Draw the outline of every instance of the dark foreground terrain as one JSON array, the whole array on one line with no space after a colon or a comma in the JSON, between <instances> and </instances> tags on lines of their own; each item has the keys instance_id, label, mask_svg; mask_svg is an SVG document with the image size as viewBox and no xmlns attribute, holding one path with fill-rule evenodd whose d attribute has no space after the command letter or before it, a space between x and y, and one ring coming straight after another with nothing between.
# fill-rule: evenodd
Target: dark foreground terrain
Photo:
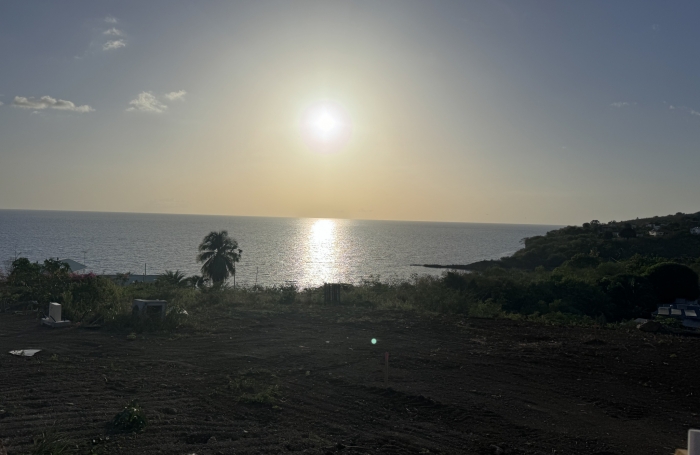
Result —
<instances>
[{"instance_id":1,"label":"dark foreground terrain","mask_svg":"<svg viewBox=\"0 0 700 455\"><path fill-rule=\"evenodd\" d=\"M264 312L238 308L206 330L182 329L173 334L140 334L131 341L123 331L41 328L33 316L0 314L0 436L8 453L31 453L42 441L41 434L48 431L49 438L68 438L75 453L253 454L262 453L403 454L407 453L618 454L669 454L683 445L688 427L700 427L699 338L648 334L626 329L608 330L548 326L505 320L466 319L448 316L422 316L411 313L328 307ZM139 401L150 422L140 434L114 434L107 424L132 398ZM7 351L32 348L44 349L33 358L12 357ZM383 352L390 352L390 388L384 388Z\"/></svg>"}]
</instances>

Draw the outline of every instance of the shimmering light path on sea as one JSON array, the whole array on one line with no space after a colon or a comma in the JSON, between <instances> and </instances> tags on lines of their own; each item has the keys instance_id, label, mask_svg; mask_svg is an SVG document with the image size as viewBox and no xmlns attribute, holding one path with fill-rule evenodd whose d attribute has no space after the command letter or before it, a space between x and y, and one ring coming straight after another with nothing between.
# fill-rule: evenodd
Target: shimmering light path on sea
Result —
<instances>
[{"instance_id":1,"label":"shimmering light path on sea","mask_svg":"<svg viewBox=\"0 0 700 455\"><path fill-rule=\"evenodd\" d=\"M410 266L424 263L463 264L510 255L521 247L520 239L543 234L558 226L345 220L339 219L273 218L80 212L22 211L0 210L0 260L3 265L16 254L38 261L50 257L70 258L85 263L96 273L130 272L142 275L146 263L149 275L178 269L188 274L199 273L199 266L195 260L197 246L205 234L213 230L227 229L243 251L242 260L237 266L237 283L252 285L256 280L263 285L282 284L293 280L302 288L332 281L357 282L372 275L384 279L407 279L414 273L441 274L442 270Z\"/></svg>"}]
</instances>

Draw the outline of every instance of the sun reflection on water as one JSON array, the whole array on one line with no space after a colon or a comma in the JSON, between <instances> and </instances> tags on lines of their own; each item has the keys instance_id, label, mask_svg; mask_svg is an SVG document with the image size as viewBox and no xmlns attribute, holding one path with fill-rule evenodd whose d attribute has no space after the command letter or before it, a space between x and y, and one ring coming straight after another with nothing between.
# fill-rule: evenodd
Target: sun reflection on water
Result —
<instances>
[{"instance_id":1,"label":"sun reflection on water","mask_svg":"<svg viewBox=\"0 0 700 455\"><path fill-rule=\"evenodd\" d=\"M337 225L335 220L328 219L319 219L312 224L309 231L304 266L305 281L324 282L329 282L336 278L336 269L335 265L339 255L336 234Z\"/></svg>"}]
</instances>

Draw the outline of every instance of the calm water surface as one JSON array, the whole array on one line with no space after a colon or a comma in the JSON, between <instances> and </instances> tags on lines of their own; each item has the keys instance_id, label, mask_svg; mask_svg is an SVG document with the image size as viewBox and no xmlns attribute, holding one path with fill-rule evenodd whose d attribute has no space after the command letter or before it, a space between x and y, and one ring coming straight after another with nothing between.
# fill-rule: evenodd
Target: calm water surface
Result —
<instances>
[{"instance_id":1,"label":"calm water surface","mask_svg":"<svg viewBox=\"0 0 700 455\"><path fill-rule=\"evenodd\" d=\"M521 247L519 241L523 238L545 233L559 226L378 221L327 219L242 217L114 213L0 210L0 259L3 263L17 255L41 261L49 257L70 258L84 263L96 273L129 272L143 274L145 264L150 275L178 269L188 274L200 273L195 258L198 244L207 233L213 230L227 229L243 251L242 260L237 266L237 282L252 285L257 280L258 284L271 285L293 281L302 287L312 286L331 281L357 282L372 275L384 280L409 278L412 273L441 274L442 270L410 266L424 263L463 264L510 255Z\"/></svg>"}]
</instances>

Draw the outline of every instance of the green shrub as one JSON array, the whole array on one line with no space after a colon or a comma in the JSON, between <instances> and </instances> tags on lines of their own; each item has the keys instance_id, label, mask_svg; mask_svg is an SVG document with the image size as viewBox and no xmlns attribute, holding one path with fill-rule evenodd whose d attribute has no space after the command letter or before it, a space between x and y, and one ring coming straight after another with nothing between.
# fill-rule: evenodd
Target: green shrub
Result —
<instances>
[{"instance_id":1,"label":"green shrub","mask_svg":"<svg viewBox=\"0 0 700 455\"><path fill-rule=\"evenodd\" d=\"M657 317L655 320L660 323L664 326L670 328L679 329L683 327L682 321L681 320L669 317L665 317L661 316L662 317Z\"/></svg>"},{"instance_id":2,"label":"green shrub","mask_svg":"<svg viewBox=\"0 0 700 455\"><path fill-rule=\"evenodd\" d=\"M298 287L294 284L287 284L279 288L280 295L279 299L279 303L284 304L293 304L296 300L298 292Z\"/></svg>"},{"instance_id":3,"label":"green shrub","mask_svg":"<svg viewBox=\"0 0 700 455\"><path fill-rule=\"evenodd\" d=\"M148 421L144 412L139 405L136 400L133 400L125 406L123 410L116 414L112 420L110 426L113 431L122 432L130 432L130 433L143 431L148 424Z\"/></svg>"}]
</instances>

